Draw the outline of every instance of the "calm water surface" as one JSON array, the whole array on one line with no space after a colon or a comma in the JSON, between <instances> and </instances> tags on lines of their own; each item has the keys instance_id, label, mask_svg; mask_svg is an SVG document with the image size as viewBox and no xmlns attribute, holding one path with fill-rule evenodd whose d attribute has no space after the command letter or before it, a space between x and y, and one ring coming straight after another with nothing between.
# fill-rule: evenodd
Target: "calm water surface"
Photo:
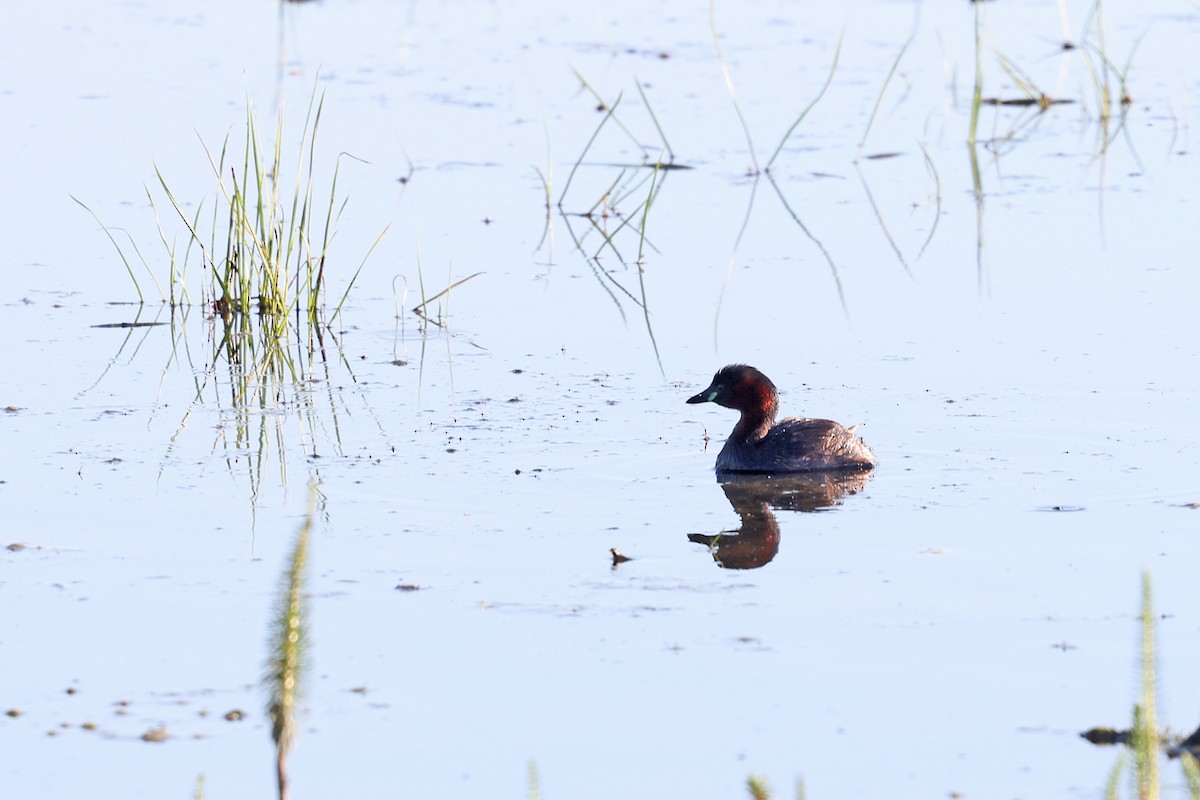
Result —
<instances>
[{"instance_id":1,"label":"calm water surface","mask_svg":"<svg viewBox=\"0 0 1200 800\"><path fill-rule=\"evenodd\" d=\"M833 83L760 179L715 57L707 5L326 2L298 5L84 3L22 7L0 36L0 114L5 120L0 373L0 498L7 522L0 581L3 674L0 777L6 797L184 795L203 773L208 797L271 797L272 751L259 681L274 590L312 479L320 479L321 516L312 550L312 672L292 771L296 796L524 797L534 761L545 798L738 797L754 773L786 797L801 776L811 797L1099 796L1116 752L1088 747L1077 731L1128 722L1133 699L1139 573L1151 572L1160 619L1161 720L1190 731L1200 703L1189 674L1200 652L1196 586L1200 363L1195 310L1197 77L1184 67L1200 29L1196 8L1163 2L1133 10L1105 5L1104 52L1128 77L1128 114L1100 124L1098 34L1084 35L1091 4L1066 3L1067 31L1053 6L1019 1L983 5L984 97L1021 98L1014 75L1070 106L983 108L975 163L965 143L975 59L974 7L865 1L841 10L796 3L717 4L721 45L761 166L823 84L845 30ZM332 306L374 239L389 224L332 332L311 360L303 332L292 345L314 380L273 386L263 402L239 402L226 364L210 368L217 327L198 306L172 315L156 301L139 310L118 255L72 194L135 240L162 280L164 253L146 193L158 165L184 203L213 203L205 148L239 147L247 98L265 130L282 98L288 147L296 144L313 84L327 93L318 141L320 182L343 151L338 189L350 197L330 256ZM861 489L817 502L735 492L710 472L733 412L683 401L732 360L756 364L783 390L782 411L860 423L882 464ZM418 252L428 292L480 271L451 294L445 328L418 326ZM664 140L685 169L660 173L638 273L638 227ZM602 114L574 70L617 111L568 180ZM729 533L765 540L741 570ZM540 171L567 213L547 217ZM616 253L581 213L598 207ZM185 236L156 194L167 238ZM153 328L92 328L133 320L173 323ZM171 738L156 746L139 737L161 725ZM612 569L611 546L634 558Z\"/></svg>"}]
</instances>

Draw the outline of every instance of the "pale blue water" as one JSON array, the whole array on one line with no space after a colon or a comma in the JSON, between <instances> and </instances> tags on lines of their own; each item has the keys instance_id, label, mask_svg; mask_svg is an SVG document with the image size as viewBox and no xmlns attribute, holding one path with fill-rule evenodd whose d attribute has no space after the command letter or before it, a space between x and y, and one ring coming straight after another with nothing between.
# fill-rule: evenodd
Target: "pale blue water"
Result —
<instances>
[{"instance_id":1,"label":"pale blue water","mask_svg":"<svg viewBox=\"0 0 1200 800\"><path fill-rule=\"evenodd\" d=\"M705 4L405 4L326 2L294 6L84 4L21 7L0 36L0 117L5 118L0 374L0 489L9 541L28 546L0 556L0 661L5 665L0 740L5 797L186 795L203 772L208 798L273 794L272 752L259 681L275 584L304 506L309 478L321 479L322 515L312 547L312 668L302 734L291 759L295 796L527 796L529 761L535 761L543 797L743 797L746 776L763 775L783 798L802 775L810 796L1099 796L1116 751L1093 749L1075 735L1091 725L1127 725L1137 686L1135 617L1141 569L1151 571L1160 612L1160 720L1183 732L1197 724L1189 668L1198 654L1195 585L1198 368L1194 129L1198 83L1184 65L1200 16L1176 5L1105 9L1108 57L1122 67L1132 51L1130 116L1103 151L1094 85L1077 49L1064 55L1057 10L1032 3L985 4L985 96L1020 96L991 53L998 50L1051 95L1083 101L1046 112L984 108L978 149L983 203L977 205L965 139L974 61L973 8L864 2L839 13L801 3L717 5L723 50L762 162L825 81L843 26L846 32L835 80L771 169L779 187L745 176L752 161L716 62ZM344 150L338 187L349 196L332 254L331 305L381 229L392 226L360 277L314 381L239 415L222 367L205 381L210 324L196 307L173 328L92 329L134 318L133 290L110 243L70 194L131 235L160 271L162 249L145 193L157 164L186 202L211 201L211 171L200 142L239 149L247 94L267 130L282 92L293 146L314 81L326 91L321 182ZM729 361L755 363L783 390L782 411L856 422L883 462L863 491L820 515L778 510L779 552L760 570L725 570L686 535L736 529L740 520L709 470L733 412L683 403ZM695 169L665 173L649 215L642 282L636 229L621 230L596 269L572 245L588 221L555 213L547 242L541 169L558 195L600 115L571 68L611 101L653 162L662 143L633 83L640 79L678 160ZM586 212L642 152L610 122L574 177L563 208ZM429 293L479 271L450 296L448 329L422 332L409 309L419 301L417 253ZM862 151L896 158L853 162L888 69L915 29ZM616 211L640 216L649 183L633 184ZM1090 5L1068 5L1076 44ZM162 723L172 738L153 746L139 736ZM156 195L168 235L184 235ZM611 546L635 559L611 569ZM154 305L138 319L171 319Z\"/></svg>"}]
</instances>

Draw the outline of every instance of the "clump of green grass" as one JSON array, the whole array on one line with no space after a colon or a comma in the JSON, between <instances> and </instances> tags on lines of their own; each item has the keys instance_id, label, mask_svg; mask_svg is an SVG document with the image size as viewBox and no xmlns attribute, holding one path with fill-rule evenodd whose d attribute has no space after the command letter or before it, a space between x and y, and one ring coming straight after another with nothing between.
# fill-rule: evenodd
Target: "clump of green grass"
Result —
<instances>
[{"instance_id":1,"label":"clump of green grass","mask_svg":"<svg viewBox=\"0 0 1200 800\"><path fill-rule=\"evenodd\" d=\"M173 343L183 342L190 312L198 307L214 324L206 327L209 343L206 363L192 363L191 347L172 347L173 361L185 357L196 384L191 406L181 421L170 447L186 428L192 408L210 401L221 407L231 400L232 421L218 429L235 433L226 446L238 454L257 449L257 458L227 458L230 469L249 467L252 501L256 503L273 437L281 463L287 450L282 415L262 414L262 409L295 409L304 430L341 430L336 419L320 420L307 392L301 402L292 402L289 392L303 392L318 371L328 383L331 365L351 370L332 327L370 256L388 230L381 231L358 264L343 265L330 249L348 201L338 190L344 153L326 161L317 142L326 96L313 87L298 130L285 126L282 103L272 132L264 135L248 98L244 118L245 132L227 135L217 151L204 146L216 191L191 207L160 165L155 164L156 184L145 187L163 249L158 259L123 229L107 227L81 200L118 252L141 303L140 314L157 293L170 313ZM340 287L327 304L327 293L335 279ZM329 413L336 418L337 404L330 397Z\"/></svg>"},{"instance_id":2,"label":"clump of green grass","mask_svg":"<svg viewBox=\"0 0 1200 800\"><path fill-rule=\"evenodd\" d=\"M348 201L337 194L339 172L343 153L336 157L326 200L317 186L318 155L317 136L326 97L313 88L293 164L284 161L285 128L282 103L278 111L272 142L263 141L252 103L247 98L244 145L240 158L235 155L227 135L217 156L204 145L216 182L216 199L207 236L202 232L203 201L190 217L160 167L154 167L159 187L187 230L187 245L182 254L163 226L152 190L146 189L168 262L169 294L165 292L131 236L130 246L157 285L163 302L175 307L190 304L188 285L188 258L194 247L199 249L205 276L201 283L202 303L227 322L235 315L254 313L265 316L303 315L315 323L324 316L330 244ZM146 300L136 273L113 232L83 202L76 200L96 218L118 251L142 303ZM350 278L329 321L336 318L367 259L387 231L383 229Z\"/></svg>"},{"instance_id":3,"label":"clump of green grass","mask_svg":"<svg viewBox=\"0 0 1200 800\"><path fill-rule=\"evenodd\" d=\"M208 154L217 182L219 206L225 217L223 223L214 209L212 244L207 249L195 226L188 220L162 174L156 169L162 188L203 254L211 276L206 299L221 316L254 311L264 315L284 315L303 311L314 322L323 306L329 245L347 202L338 200L337 185L342 155L338 155L329 186L328 205L318 206L315 180L317 134L324 105L324 93L313 92L306 115L290 192L282 184L285 169L283 158L284 129L282 107L277 118L273 146L267 149L261 141L252 105L247 101L245 142L241 168L228 163L228 137L217 160ZM224 225L224 248L217 247L216 232ZM363 268L361 263L346 287L347 294ZM367 252L368 256L384 235L386 228ZM346 297L344 293L333 315L339 313Z\"/></svg>"}]
</instances>

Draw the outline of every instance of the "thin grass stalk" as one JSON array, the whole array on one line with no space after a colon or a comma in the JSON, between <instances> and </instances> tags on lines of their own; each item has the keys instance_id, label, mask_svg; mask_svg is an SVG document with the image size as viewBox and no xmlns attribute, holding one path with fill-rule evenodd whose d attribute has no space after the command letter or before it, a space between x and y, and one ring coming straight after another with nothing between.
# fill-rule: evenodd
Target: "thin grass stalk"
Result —
<instances>
[{"instance_id":1,"label":"thin grass stalk","mask_svg":"<svg viewBox=\"0 0 1200 800\"><path fill-rule=\"evenodd\" d=\"M262 219L261 209L252 218L248 209L249 193L252 184L259 186L255 200L256 205L262 204L261 175L258 135L251 104L247 97L246 146L240 192L236 186L237 176L233 174L235 196L240 195L240 202L237 208L234 220L237 226L227 235L236 236L235 245L238 251L239 278L241 287L239 311L248 312L256 289L254 279L256 255L263 263L267 260L265 244L253 248L255 253L248 252L247 237L254 242L262 242L263 234L252 226L254 219Z\"/></svg>"},{"instance_id":2,"label":"thin grass stalk","mask_svg":"<svg viewBox=\"0 0 1200 800\"><path fill-rule=\"evenodd\" d=\"M585 217L603 240L602 244L588 260L590 264L600 265L600 256L606 246L611 249L616 260L623 265L628 264L613 239L617 233L630 223L631 217L626 216L612 233L601 229L594 217ZM636 302L636 297L630 292L621 287L628 296ZM620 286L615 277L609 276L614 284ZM601 270L602 273L608 275L608 270Z\"/></svg>"},{"instance_id":3,"label":"thin grass stalk","mask_svg":"<svg viewBox=\"0 0 1200 800\"><path fill-rule=\"evenodd\" d=\"M1118 78L1120 82L1121 96L1120 101L1123 106L1130 104L1132 100L1128 90L1128 73L1131 68L1133 58L1144 39L1148 31L1144 31L1137 38L1134 43L1127 58L1124 66L1118 72Z\"/></svg>"},{"instance_id":4,"label":"thin grass stalk","mask_svg":"<svg viewBox=\"0 0 1200 800\"><path fill-rule=\"evenodd\" d=\"M201 251L202 270L206 267L207 253L197 236L193 235L189 236L184 255L180 278L181 292L181 305L190 305L191 301L187 278L188 272L188 265L193 247L199 247ZM196 212L188 228L191 233L199 228L199 221L203 208L204 203L202 200L197 206Z\"/></svg>"},{"instance_id":5,"label":"thin grass stalk","mask_svg":"<svg viewBox=\"0 0 1200 800\"><path fill-rule=\"evenodd\" d=\"M977 131L980 109L982 101L982 48L980 11L981 3L974 3L975 67L975 74L973 88L971 112L969 127L968 144L973 148L977 140Z\"/></svg>"},{"instance_id":6,"label":"thin grass stalk","mask_svg":"<svg viewBox=\"0 0 1200 800\"><path fill-rule=\"evenodd\" d=\"M423 272L419 241L419 231L416 236L416 257L418 272L418 287L421 293L422 307L427 303L426 292L423 277ZM423 335L427 328L428 321L425 316L418 314L420 321L419 326L419 330Z\"/></svg>"},{"instance_id":7,"label":"thin grass stalk","mask_svg":"<svg viewBox=\"0 0 1200 800\"><path fill-rule=\"evenodd\" d=\"M582 240L587 236L576 236L568 217L564 216L564 222L571 237L576 249L581 255L599 284L609 296L621 317L623 322L627 321L624 309L619 298L612 290L609 285L614 286L632 302L639 304L638 298L618 281L615 276L608 271L600 267L596 258L587 256L582 249ZM604 232L600 230L594 219L590 217L585 217L589 224L604 237ZM615 246L610 243L614 253L619 261L624 262Z\"/></svg>"},{"instance_id":8,"label":"thin grass stalk","mask_svg":"<svg viewBox=\"0 0 1200 800\"><path fill-rule=\"evenodd\" d=\"M881 211L873 196L868 183L859 165L855 162L854 166L875 217L886 239L901 265L910 278L914 277L910 267L889 229L884 219Z\"/></svg>"},{"instance_id":9,"label":"thin grass stalk","mask_svg":"<svg viewBox=\"0 0 1200 800\"><path fill-rule=\"evenodd\" d=\"M250 140L250 153L253 161L251 170L248 166L243 175L244 191L248 199L249 188L253 179L255 196L253 215L246 214L243 220L252 221L256 237L263 245L261 256L264 264L269 263L270 255L267 251L270 246L270 231L268 209L264 208L264 199L267 194L264 184L266 177L266 169L263 165L264 156L261 152L261 142L251 101L247 97L246 106L246 116L247 134ZM281 117L277 117L275 145L279 144L279 132L282 126Z\"/></svg>"},{"instance_id":10,"label":"thin grass stalk","mask_svg":"<svg viewBox=\"0 0 1200 800\"><path fill-rule=\"evenodd\" d=\"M983 264L984 242L985 196L983 189L977 149L973 143L968 143L968 152L972 181L972 188L976 206L976 222L977 226L976 245L977 281L980 291L983 291L985 274Z\"/></svg>"},{"instance_id":11,"label":"thin grass stalk","mask_svg":"<svg viewBox=\"0 0 1200 800\"><path fill-rule=\"evenodd\" d=\"M570 68L585 89L596 99L599 108L604 109L608 108L607 102L603 98L577 70L572 67ZM626 135L632 144L640 150L643 159L647 158L649 154L646 148L640 143L635 135L624 124L619 117L614 117L614 122ZM619 94L618 101L613 104L612 110L615 111L616 106L620 98Z\"/></svg>"},{"instance_id":12,"label":"thin grass stalk","mask_svg":"<svg viewBox=\"0 0 1200 800\"><path fill-rule=\"evenodd\" d=\"M709 9L710 23L713 39L718 61L723 75L727 90L746 138L755 175L761 172L749 128L737 99L732 80L731 74L723 55L719 40L715 12L715 0L710 0Z\"/></svg>"},{"instance_id":13,"label":"thin grass stalk","mask_svg":"<svg viewBox=\"0 0 1200 800\"><path fill-rule=\"evenodd\" d=\"M845 36L845 28L844 26L838 41L833 61L831 65L829 74L820 91L804 109L788 129L765 166L765 171L769 172L772 165L798 126L821 99L830 86L835 74Z\"/></svg>"},{"instance_id":14,"label":"thin grass stalk","mask_svg":"<svg viewBox=\"0 0 1200 800\"><path fill-rule=\"evenodd\" d=\"M854 163L858 162L880 107L888 86L909 46L915 38L916 32L914 31L902 47L886 76L869 118L868 122L854 159Z\"/></svg>"},{"instance_id":15,"label":"thin grass stalk","mask_svg":"<svg viewBox=\"0 0 1200 800\"><path fill-rule=\"evenodd\" d=\"M667 153L670 162L674 163L675 155L668 141L664 131L648 100L640 82L635 75L634 78L635 84L656 129L662 141ZM661 165L661 154L659 161Z\"/></svg>"},{"instance_id":16,"label":"thin grass stalk","mask_svg":"<svg viewBox=\"0 0 1200 800\"><path fill-rule=\"evenodd\" d=\"M236 173L231 167L231 177L232 189L227 237L229 241L227 249L229 256L225 266L228 283L235 287L236 294L230 298L232 311L247 312L246 304L253 293L253 288L248 282L253 271L252 255L248 253L244 242L245 194L238 181Z\"/></svg>"},{"instance_id":17,"label":"thin grass stalk","mask_svg":"<svg viewBox=\"0 0 1200 800\"><path fill-rule=\"evenodd\" d=\"M626 215L621 220L617 227L611 231L607 231L599 227L596 223L594 218L589 216L588 218L604 241L591 257L594 260L598 261L605 248L611 249L614 255L620 263L624 264L625 260L619 251L614 242L615 237L626 227L632 224L634 217L631 215Z\"/></svg>"},{"instance_id":18,"label":"thin grass stalk","mask_svg":"<svg viewBox=\"0 0 1200 800\"><path fill-rule=\"evenodd\" d=\"M830 267L832 277L837 293L840 305L847 320L849 320L848 306L836 263L831 254L824 245L808 228L788 202L781 189L770 172L767 172L767 178L779 199L785 210L805 236L818 248Z\"/></svg>"},{"instance_id":19,"label":"thin grass stalk","mask_svg":"<svg viewBox=\"0 0 1200 800\"><path fill-rule=\"evenodd\" d=\"M543 125L546 148L546 171L544 175L539 171L539 175L542 179L545 192L545 205L548 213L552 207L552 190L554 175L554 166L550 133L549 127L547 122L543 119ZM546 217L550 217L549 212Z\"/></svg>"},{"instance_id":20,"label":"thin grass stalk","mask_svg":"<svg viewBox=\"0 0 1200 800\"><path fill-rule=\"evenodd\" d=\"M449 284L446 288L437 294L422 301L422 303L412 309L413 312L424 319L429 319L428 314L428 305L433 302L444 296L448 297L450 292L454 289L470 280L485 273L483 272L478 272L464 278ZM422 295L424 299L423 280L422 282Z\"/></svg>"},{"instance_id":21,"label":"thin grass stalk","mask_svg":"<svg viewBox=\"0 0 1200 800\"><path fill-rule=\"evenodd\" d=\"M644 249L647 217L655 194L655 188L662 163L662 156L661 153L659 159L655 166L651 181L651 185L644 204L640 224L638 258L637 262L640 268L644 261Z\"/></svg>"},{"instance_id":22,"label":"thin grass stalk","mask_svg":"<svg viewBox=\"0 0 1200 800\"><path fill-rule=\"evenodd\" d=\"M264 270L271 280L273 295L272 300L276 303L280 302L280 291L285 282L285 263L281 257L285 247L284 222L281 203L281 176L283 133L283 103L277 106L276 128L269 171L261 177L268 189L264 220L260 223L267 228L267 233L261 237L267 244L267 256ZM294 218L287 218L288 225L294 225ZM264 206L260 197L259 208ZM299 192L299 184L294 191Z\"/></svg>"},{"instance_id":23,"label":"thin grass stalk","mask_svg":"<svg viewBox=\"0 0 1200 800\"><path fill-rule=\"evenodd\" d=\"M150 277L161 300L165 303L167 299L166 295L163 291L148 262L141 252L136 241L128 231L122 231L129 240L130 245L138 259Z\"/></svg>"},{"instance_id":24,"label":"thin grass stalk","mask_svg":"<svg viewBox=\"0 0 1200 800\"><path fill-rule=\"evenodd\" d=\"M541 182L545 196L545 202L546 212L542 236L539 241L533 252L538 252L546 241L550 239L550 260L553 261L553 248L552 229L553 217L551 211L551 195L552 193L550 180L535 164L534 169Z\"/></svg>"},{"instance_id":25,"label":"thin grass stalk","mask_svg":"<svg viewBox=\"0 0 1200 800\"><path fill-rule=\"evenodd\" d=\"M244 293L241 299L243 311L250 312L256 290L260 312L271 313L277 312L278 276L273 274L274 214L274 188L266 186L268 179L251 103L247 100L247 126L250 143L248 149L253 161L253 171L247 170L243 177L242 203L238 220L246 257L243 262L243 279ZM247 212L248 189L252 184L255 190L253 217ZM271 175L277 174L278 158L280 142L277 134L275 144Z\"/></svg>"},{"instance_id":26,"label":"thin grass stalk","mask_svg":"<svg viewBox=\"0 0 1200 800\"><path fill-rule=\"evenodd\" d=\"M282 187L281 180L283 133L283 103L278 103L276 129L269 172L263 177L268 188L268 192L264 224L270 232L263 238L268 244L268 255L264 270L270 280L272 292L273 310L281 314L287 307L287 290L286 262L283 256L295 225L295 217L284 219L281 198ZM299 193L299 181L293 194ZM285 232L284 223L292 227Z\"/></svg>"},{"instance_id":27,"label":"thin grass stalk","mask_svg":"<svg viewBox=\"0 0 1200 800\"><path fill-rule=\"evenodd\" d=\"M335 167L331 181L329 204L327 209L322 242L317 263L317 273L312 293L313 297L309 311L315 320L316 305L315 298L325 290L325 263L328 250L335 226L334 208L336 203L336 188L339 175L341 153L335 161ZM313 134L315 148L315 136L323 105L323 96L322 101L317 110L317 116L314 122ZM345 200L337 213L338 219L345 206Z\"/></svg>"},{"instance_id":28,"label":"thin grass stalk","mask_svg":"<svg viewBox=\"0 0 1200 800\"><path fill-rule=\"evenodd\" d=\"M310 288L309 305L309 316L315 323L320 297L325 289L325 261L334 227L334 210L336 203L336 188L340 170L340 153L335 162L335 167L331 180L330 193L321 247L316 260L316 274L313 276L313 259L310 247L308 263L308 280ZM323 110L325 95L322 91L313 119L310 141L310 151L308 185L304 207L306 224L309 217L309 210L312 206L312 188L314 179L316 139ZM302 237L307 241L309 236ZM345 200L341 208L345 206ZM303 230L307 233L307 227Z\"/></svg>"},{"instance_id":29,"label":"thin grass stalk","mask_svg":"<svg viewBox=\"0 0 1200 800\"><path fill-rule=\"evenodd\" d=\"M609 109L586 144L583 150L576 161L573 165L558 201L557 205L561 209L565 197L575 174L579 166L606 123L612 117L624 94L620 94Z\"/></svg>"},{"instance_id":30,"label":"thin grass stalk","mask_svg":"<svg viewBox=\"0 0 1200 800\"><path fill-rule=\"evenodd\" d=\"M297 734L296 724L297 706L307 666L308 635L307 626L307 602L305 597L306 569L309 542L315 519L318 493L315 484L310 484L306 517L298 532L287 567L281 577L276 608L270 634L269 657L265 682L269 695L267 713L272 722L272 738L276 746L276 762L279 798L285 800L288 796L286 761Z\"/></svg>"},{"instance_id":31,"label":"thin grass stalk","mask_svg":"<svg viewBox=\"0 0 1200 800\"><path fill-rule=\"evenodd\" d=\"M1107 49L1106 44L1106 29L1102 5L1102 0L1096 0L1094 16L1099 44L1099 52L1102 58L1103 70L1103 81L1106 110L1111 111L1111 84L1109 76L1108 60L1106 56Z\"/></svg>"},{"instance_id":32,"label":"thin grass stalk","mask_svg":"<svg viewBox=\"0 0 1200 800\"><path fill-rule=\"evenodd\" d=\"M339 316L351 290L355 284L368 259L387 233L390 228L390 224L384 228L371 245L348 283L344 292L329 320L330 324Z\"/></svg>"},{"instance_id":33,"label":"thin grass stalk","mask_svg":"<svg viewBox=\"0 0 1200 800\"><path fill-rule=\"evenodd\" d=\"M71 199L87 211L100 226L113 245L126 269L129 276L134 285L139 299L139 303L144 304L145 302L144 297L137 279L131 266L123 251L107 226L101 221L96 213L84 203L73 195L69 195Z\"/></svg>"},{"instance_id":34,"label":"thin grass stalk","mask_svg":"<svg viewBox=\"0 0 1200 800\"><path fill-rule=\"evenodd\" d=\"M627 188L623 186L619 188L610 205L614 208L619 208L629 198L635 195L648 180L655 169L661 173L659 185L666 181L666 165L660 160L650 166L650 172L640 169L633 171ZM638 206L643 203L639 199Z\"/></svg>"},{"instance_id":35,"label":"thin grass stalk","mask_svg":"<svg viewBox=\"0 0 1200 800\"><path fill-rule=\"evenodd\" d=\"M919 251L916 259L919 260L935 236L941 213L941 188L940 177L935 164L924 144L918 141L918 145L923 153L926 165L935 182L935 213L929 234Z\"/></svg>"},{"instance_id":36,"label":"thin grass stalk","mask_svg":"<svg viewBox=\"0 0 1200 800\"><path fill-rule=\"evenodd\" d=\"M545 197L545 203L548 210L551 206L551 186L547 177L540 168L534 165L533 168L541 183Z\"/></svg>"},{"instance_id":37,"label":"thin grass stalk","mask_svg":"<svg viewBox=\"0 0 1200 800\"><path fill-rule=\"evenodd\" d=\"M310 219L313 206L313 188L315 177L315 157L317 133L325 96L323 91L318 102L316 81L314 83L301 135L296 170L296 190L293 196L291 219L293 228L288 238L289 246L288 257L283 262L290 261L293 246L296 254L296 278L297 292L301 291L300 286L307 284L310 298L310 316L315 318L316 304L311 302L311 295L316 293L313 288L313 259L310 238ZM302 180L304 169L304 153L306 140L308 144L308 172L307 181ZM301 271L305 272L305 281L301 280ZM300 188L303 184L305 188L302 196ZM334 203L331 189L331 208ZM336 185L336 166L334 181ZM316 107L314 116L314 103Z\"/></svg>"},{"instance_id":38,"label":"thin grass stalk","mask_svg":"<svg viewBox=\"0 0 1200 800\"><path fill-rule=\"evenodd\" d=\"M1110 88L1107 84L1107 73L1108 65L1106 59L1101 58L1103 73L1096 68L1090 55L1091 47L1085 46L1083 50L1084 56L1084 64L1088 71L1096 93L1098 105L1097 112L1098 117L1101 122L1107 121L1111 115L1111 93Z\"/></svg>"},{"instance_id":39,"label":"thin grass stalk","mask_svg":"<svg viewBox=\"0 0 1200 800\"><path fill-rule=\"evenodd\" d=\"M260 295L260 312L282 315L288 311L288 300L286 266L281 257L284 249L284 223L280 201L283 128L283 107L279 104L269 172L257 174L259 227L266 230L260 236L266 245L263 260ZM262 197L264 187L267 191L265 209ZM288 224L294 225L294 218L287 220ZM295 190L299 193L299 184Z\"/></svg>"},{"instance_id":40,"label":"thin grass stalk","mask_svg":"<svg viewBox=\"0 0 1200 800\"><path fill-rule=\"evenodd\" d=\"M152 212L161 242L169 257L169 271L168 280L169 303L172 308L176 305L177 261L176 256L175 243L168 242L166 234L162 226L156 203L148 186L144 185L145 190Z\"/></svg>"},{"instance_id":41,"label":"thin grass stalk","mask_svg":"<svg viewBox=\"0 0 1200 800\"><path fill-rule=\"evenodd\" d=\"M1099 158L1106 154L1108 146L1113 142L1119 133L1123 133L1129 146L1130 153L1138 167L1142 172L1146 170L1145 166L1136 150L1127 125L1127 115L1124 110L1131 101L1129 94L1127 79L1127 74L1131 66L1132 58L1144 37L1144 32L1136 41L1123 68L1119 68L1102 52L1097 51L1098 58L1116 73L1120 86L1120 97L1119 102L1123 109L1118 126L1110 135L1106 132L1105 118L1101 119L1101 129L1105 131L1094 159ZM1085 58L1085 63L1092 75L1093 81L1098 86L1099 79L1091 65L1090 58Z\"/></svg>"},{"instance_id":42,"label":"thin grass stalk","mask_svg":"<svg viewBox=\"0 0 1200 800\"><path fill-rule=\"evenodd\" d=\"M997 50L995 56L1001 68L1013 82L1019 91L1030 100L1037 100L1040 93L1031 78L1015 64Z\"/></svg>"},{"instance_id":43,"label":"thin grass stalk","mask_svg":"<svg viewBox=\"0 0 1200 800\"><path fill-rule=\"evenodd\" d=\"M644 253L646 222L651 205L655 196L655 184L660 171L662 154L660 153L659 161L655 168L650 187L644 207L641 221L638 259L637 263L639 284L642 300L641 304L648 334L661 372L665 379L665 373L656 339L652 328L645 284Z\"/></svg>"},{"instance_id":44,"label":"thin grass stalk","mask_svg":"<svg viewBox=\"0 0 1200 800\"><path fill-rule=\"evenodd\" d=\"M615 207L615 202L610 201L618 185L622 180L626 173L626 169L621 169L617 176L610 185L598 198L588 210L581 215L590 217L602 206Z\"/></svg>"},{"instance_id":45,"label":"thin grass stalk","mask_svg":"<svg viewBox=\"0 0 1200 800\"><path fill-rule=\"evenodd\" d=\"M1066 7L1065 0L1057 0L1057 7L1059 12L1060 22L1062 28L1063 40L1065 46L1071 44L1071 29L1068 12Z\"/></svg>"},{"instance_id":46,"label":"thin grass stalk","mask_svg":"<svg viewBox=\"0 0 1200 800\"><path fill-rule=\"evenodd\" d=\"M733 273L738 249L745 232L747 230L760 181L756 176L753 182L750 196L742 223L729 257L723 279L714 316L713 339L714 348L719 347L719 323L725 295ZM768 179L774 184L773 178L767 173Z\"/></svg>"},{"instance_id":47,"label":"thin grass stalk","mask_svg":"<svg viewBox=\"0 0 1200 800\"><path fill-rule=\"evenodd\" d=\"M213 209L210 242L207 252L210 256L207 260L207 266L212 271L211 282L202 281L202 295L207 292L213 292L212 299L215 305L216 299L214 287L218 268L211 255L217 253L217 231L219 227L219 214L221 207L220 202L214 202ZM228 151L230 137L227 133L223 141L219 162L214 162L211 154L201 137L200 141L216 177L218 186L228 202L223 181L224 169Z\"/></svg>"}]
</instances>

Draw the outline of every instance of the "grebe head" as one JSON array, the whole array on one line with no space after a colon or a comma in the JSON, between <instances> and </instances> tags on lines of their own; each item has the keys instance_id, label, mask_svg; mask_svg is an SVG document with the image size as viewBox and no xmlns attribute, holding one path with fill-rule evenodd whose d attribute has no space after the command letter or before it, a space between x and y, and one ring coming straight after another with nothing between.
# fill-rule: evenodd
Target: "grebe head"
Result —
<instances>
[{"instance_id":1,"label":"grebe head","mask_svg":"<svg viewBox=\"0 0 1200 800\"><path fill-rule=\"evenodd\" d=\"M778 393L774 384L756 368L741 364L732 364L723 368L716 373L709 387L687 400L689 404L712 402L725 407L741 411L744 415L760 420L774 421L778 408Z\"/></svg>"}]
</instances>

